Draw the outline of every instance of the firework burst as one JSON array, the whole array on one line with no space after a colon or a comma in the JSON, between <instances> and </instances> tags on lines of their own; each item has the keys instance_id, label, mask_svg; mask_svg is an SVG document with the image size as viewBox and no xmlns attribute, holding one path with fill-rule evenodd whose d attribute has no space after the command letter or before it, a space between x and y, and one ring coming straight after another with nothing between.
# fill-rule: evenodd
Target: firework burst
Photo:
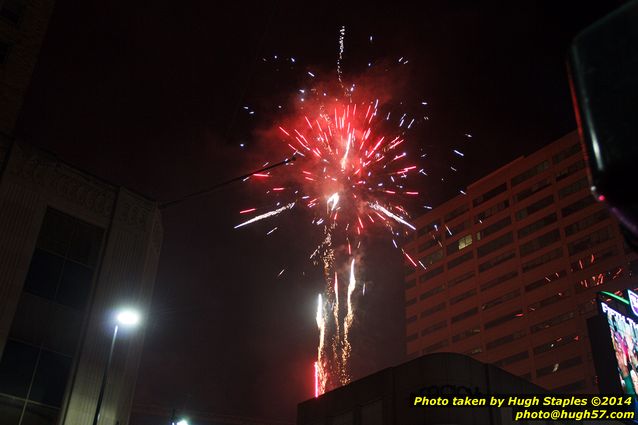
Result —
<instances>
[{"instance_id":1,"label":"firework burst","mask_svg":"<svg viewBox=\"0 0 638 425\"><path fill-rule=\"evenodd\" d=\"M238 228L297 209L305 209L311 212L312 224L317 226L321 241L309 258L322 267L325 284L323 294L318 296L316 318L319 340L314 368L315 397L350 381L351 336L355 317L357 297L365 295L365 282L358 289L356 275L359 265L355 259L362 256L362 246L369 228L380 227L391 233L394 246L399 248L394 238L415 228L409 221L404 201L417 198L419 194L413 185L413 177L428 175L412 161L406 135L413 126L428 120L427 116L398 112L390 103L387 94L381 100L374 95L376 87L371 87L367 78L361 84L345 83L343 69L345 26L340 31L336 79L332 81L321 80L315 73L308 71L314 85L299 90L294 110L274 125L268 135L271 141L288 150L289 160L285 161L285 172L270 171L253 174L246 180L263 187L267 195L274 197L273 207L266 209L248 206L239 213L249 217L234 227ZM415 267L425 267L401 250L407 262ZM349 284L340 289L339 276ZM399 64L406 64L408 59L400 58ZM463 157L462 152L455 150L457 157ZM421 108L428 102L421 102Z\"/></svg>"}]
</instances>

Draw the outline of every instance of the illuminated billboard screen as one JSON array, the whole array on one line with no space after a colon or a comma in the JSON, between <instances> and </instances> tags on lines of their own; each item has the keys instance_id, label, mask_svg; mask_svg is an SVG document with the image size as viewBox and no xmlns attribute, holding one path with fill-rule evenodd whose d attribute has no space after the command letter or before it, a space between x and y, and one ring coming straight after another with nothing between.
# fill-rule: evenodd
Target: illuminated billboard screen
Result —
<instances>
[{"instance_id":1,"label":"illuminated billboard screen","mask_svg":"<svg viewBox=\"0 0 638 425\"><path fill-rule=\"evenodd\" d=\"M635 395L638 388L638 323L636 323L636 319L618 311L606 303L601 302L600 306L603 314L606 317L615 359L615 363L617 371L617 381L623 393L628 394Z\"/></svg>"}]
</instances>

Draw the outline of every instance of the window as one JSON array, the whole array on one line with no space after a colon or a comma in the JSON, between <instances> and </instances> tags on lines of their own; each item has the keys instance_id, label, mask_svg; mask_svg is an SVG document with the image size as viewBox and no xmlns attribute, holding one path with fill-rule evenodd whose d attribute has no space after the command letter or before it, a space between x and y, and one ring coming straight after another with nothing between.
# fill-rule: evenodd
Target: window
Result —
<instances>
[{"instance_id":1,"label":"window","mask_svg":"<svg viewBox=\"0 0 638 425\"><path fill-rule=\"evenodd\" d=\"M523 316L523 312L520 308L514 311L502 316L496 318L485 323L484 328L487 330L501 325L515 319L519 318Z\"/></svg>"},{"instance_id":2,"label":"window","mask_svg":"<svg viewBox=\"0 0 638 425\"><path fill-rule=\"evenodd\" d=\"M486 192L473 200L473 206L476 207L485 202L493 198L507 190L507 185L508 184L504 183Z\"/></svg>"},{"instance_id":3,"label":"window","mask_svg":"<svg viewBox=\"0 0 638 425\"><path fill-rule=\"evenodd\" d=\"M579 160L566 168L560 171L556 176L556 180L557 182L564 179L585 167L585 163L583 160Z\"/></svg>"},{"instance_id":4,"label":"window","mask_svg":"<svg viewBox=\"0 0 638 425\"><path fill-rule=\"evenodd\" d=\"M450 298L450 305L453 305L460 302L473 296L477 293L476 289L475 288L470 290L453 297Z\"/></svg>"},{"instance_id":5,"label":"window","mask_svg":"<svg viewBox=\"0 0 638 425\"><path fill-rule=\"evenodd\" d=\"M570 344L570 343L579 341L580 338L579 335L574 333L564 337L560 337L546 343L535 346L533 350L534 355L537 355L554 350L560 347Z\"/></svg>"},{"instance_id":6,"label":"window","mask_svg":"<svg viewBox=\"0 0 638 425\"><path fill-rule=\"evenodd\" d=\"M491 300L481 305L481 309L485 311L508 301L516 298L520 296L520 289L515 289L515 290L508 292L501 296L497 298Z\"/></svg>"},{"instance_id":7,"label":"window","mask_svg":"<svg viewBox=\"0 0 638 425\"><path fill-rule=\"evenodd\" d=\"M479 354L483 352L483 351L482 347L479 346L462 353L470 356Z\"/></svg>"},{"instance_id":8,"label":"window","mask_svg":"<svg viewBox=\"0 0 638 425\"><path fill-rule=\"evenodd\" d=\"M530 327L531 333L535 333L552 327L564 322L572 319L575 317L575 313L573 311L571 312L565 313L554 317L550 319L540 322Z\"/></svg>"},{"instance_id":9,"label":"window","mask_svg":"<svg viewBox=\"0 0 638 425\"><path fill-rule=\"evenodd\" d=\"M553 295L543 299L537 302L532 303L528 305L528 312L533 312L552 305L569 297L569 290L564 292L559 292Z\"/></svg>"},{"instance_id":10,"label":"window","mask_svg":"<svg viewBox=\"0 0 638 425\"><path fill-rule=\"evenodd\" d=\"M411 288L416 286L416 279L410 279L406 284L406 288Z\"/></svg>"},{"instance_id":11,"label":"window","mask_svg":"<svg viewBox=\"0 0 638 425\"><path fill-rule=\"evenodd\" d=\"M512 232L509 232L491 241L484 244L477 249L477 254L479 258L491 253L513 242L513 236Z\"/></svg>"},{"instance_id":12,"label":"window","mask_svg":"<svg viewBox=\"0 0 638 425\"><path fill-rule=\"evenodd\" d=\"M460 321L464 320L477 314L478 314L478 308L474 307L459 314L451 317L451 323L456 323Z\"/></svg>"},{"instance_id":13,"label":"window","mask_svg":"<svg viewBox=\"0 0 638 425\"><path fill-rule=\"evenodd\" d=\"M582 364L582 356L578 356L572 358L543 367L536 370L536 374L537 378L538 378L565 370Z\"/></svg>"},{"instance_id":14,"label":"window","mask_svg":"<svg viewBox=\"0 0 638 425\"><path fill-rule=\"evenodd\" d=\"M511 218L512 217L508 216L486 227L482 231L477 232L476 236L477 242L496 232L510 225L511 223Z\"/></svg>"},{"instance_id":15,"label":"window","mask_svg":"<svg viewBox=\"0 0 638 425\"><path fill-rule=\"evenodd\" d=\"M436 305L432 307L426 309L421 312L420 317L424 318L436 312L444 310L446 306L446 305L445 301L441 303Z\"/></svg>"},{"instance_id":16,"label":"window","mask_svg":"<svg viewBox=\"0 0 638 425\"><path fill-rule=\"evenodd\" d=\"M624 268L622 266L618 266L610 269L606 271L589 277L580 281L575 285L577 294L584 291L584 290L601 285L608 281L616 279L623 276L624 272Z\"/></svg>"},{"instance_id":17,"label":"window","mask_svg":"<svg viewBox=\"0 0 638 425\"><path fill-rule=\"evenodd\" d=\"M467 247L472 244L472 235L468 234L455 241L450 244L447 245L447 255L450 255L463 249Z\"/></svg>"},{"instance_id":18,"label":"window","mask_svg":"<svg viewBox=\"0 0 638 425\"><path fill-rule=\"evenodd\" d=\"M560 233L559 229L555 229L538 237L528 242L521 245L519 249L520 254L521 258L526 256L544 247L552 244L560 240Z\"/></svg>"},{"instance_id":19,"label":"window","mask_svg":"<svg viewBox=\"0 0 638 425\"><path fill-rule=\"evenodd\" d=\"M531 168L516 176L512 178L511 183L511 187L515 186L532 177L540 173L549 168L549 161L545 160Z\"/></svg>"},{"instance_id":20,"label":"window","mask_svg":"<svg viewBox=\"0 0 638 425\"><path fill-rule=\"evenodd\" d=\"M418 316L414 315L409 317L406 319L406 324L408 324L416 322L417 318L417 317Z\"/></svg>"},{"instance_id":21,"label":"window","mask_svg":"<svg viewBox=\"0 0 638 425\"><path fill-rule=\"evenodd\" d=\"M529 188L525 189L518 193L514 197L514 202L520 202L525 199L533 195L550 186L551 183L549 179L542 179Z\"/></svg>"},{"instance_id":22,"label":"window","mask_svg":"<svg viewBox=\"0 0 638 425\"><path fill-rule=\"evenodd\" d=\"M588 179L585 177L577 180L573 183L567 186L563 187L558 191L559 199L562 199L574 193L581 191L581 190L589 187Z\"/></svg>"},{"instance_id":23,"label":"window","mask_svg":"<svg viewBox=\"0 0 638 425\"><path fill-rule=\"evenodd\" d=\"M426 354L436 351L449 345L449 343L447 339L443 340L442 340L423 349L423 353Z\"/></svg>"},{"instance_id":24,"label":"window","mask_svg":"<svg viewBox=\"0 0 638 425\"><path fill-rule=\"evenodd\" d=\"M445 289L445 284L441 284L428 290L428 291L423 292L419 297L420 300L423 300L429 297L444 291Z\"/></svg>"},{"instance_id":25,"label":"window","mask_svg":"<svg viewBox=\"0 0 638 425\"><path fill-rule=\"evenodd\" d=\"M428 326L422 329L421 333L421 336L424 336L434 332L447 326L447 322L446 320L442 320L442 321L436 323Z\"/></svg>"},{"instance_id":26,"label":"window","mask_svg":"<svg viewBox=\"0 0 638 425\"><path fill-rule=\"evenodd\" d=\"M468 338L475 335L479 334L481 331L480 327L474 327L460 333L456 334L452 336L452 342L457 342Z\"/></svg>"},{"instance_id":27,"label":"window","mask_svg":"<svg viewBox=\"0 0 638 425\"><path fill-rule=\"evenodd\" d=\"M553 164L557 164L561 162L563 160L570 157L575 154L581 151L580 145L581 144L577 143L573 145L572 145L564 150L553 156L552 161L553 159Z\"/></svg>"},{"instance_id":28,"label":"window","mask_svg":"<svg viewBox=\"0 0 638 425\"><path fill-rule=\"evenodd\" d=\"M577 260L571 263L571 271L574 272L581 270L584 270L603 260L611 257L616 255L616 250L613 246L609 248L595 254L593 253Z\"/></svg>"},{"instance_id":29,"label":"window","mask_svg":"<svg viewBox=\"0 0 638 425\"><path fill-rule=\"evenodd\" d=\"M518 238L521 239L527 236L532 234L538 230L557 221L557 217L556 213L552 213L518 230Z\"/></svg>"},{"instance_id":30,"label":"window","mask_svg":"<svg viewBox=\"0 0 638 425\"><path fill-rule=\"evenodd\" d=\"M484 211L476 215L474 219L475 224L482 223L486 219L509 207L510 204L508 199L498 203Z\"/></svg>"},{"instance_id":31,"label":"window","mask_svg":"<svg viewBox=\"0 0 638 425\"><path fill-rule=\"evenodd\" d=\"M528 358L529 358L529 353L526 349L526 351L520 352L516 354L506 357L493 363L495 366L500 367L506 366Z\"/></svg>"},{"instance_id":32,"label":"window","mask_svg":"<svg viewBox=\"0 0 638 425\"><path fill-rule=\"evenodd\" d=\"M545 285L561 278L565 276L566 274L565 270L561 270L561 271L554 273L548 275L526 285L525 290L526 292L530 292L541 287L545 286Z\"/></svg>"},{"instance_id":33,"label":"window","mask_svg":"<svg viewBox=\"0 0 638 425\"><path fill-rule=\"evenodd\" d=\"M561 210L562 217L564 218L589 206L595 203L595 198L589 194L584 197L567 206Z\"/></svg>"},{"instance_id":34,"label":"window","mask_svg":"<svg viewBox=\"0 0 638 425\"><path fill-rule=\"evenodd\" d=\"M441 224L440 219L436 219L430 223L418 229L418 236L422 236L433 230L438 230L438 228Z\"/></svg>"},{"instance_id":35,"label":"window","mask_svg":"<svg viewBox=\"0 0 638 425\"><path fill-rule=\"evenodd\" d=\"M0 403L4 403L5 395L12 398L10 407L2 406L2 419L6 421L5 411L20 412L12 424L51 424L56 422L69 377L72 363L79 341L84 313L93 284L93 278L101 247L103 230L53 209L48 209L45 214L20 296L3 355L0 361Z\"/></svg>"},{"instance_id":36,"label":"window","mask_svg":"<svg viewBox=\"0 0 638 425\"><path fill-rule=\"evenodd\" d=\"M564 228L566 236L570 236L592 226L609 218L609 215L606 210L602 209L598 211L579 221L567 226Z\"/></svg>"},{"instance_id":37,"label":"window","mask_svg":"<svg viewBox=\"0 0 638 425\"><path fill-rule=\"evenodd\" d=\"M452 235L456 235L461 232L469 228L470 226L470 220L466 220L461 222L455 226L451 227L449 230Z\"/></svg>"},{"instance_id":38,"label":"window","mask_svg":"<svg viewBox=\"0 0 638 425\"><path fill-rule=\"evenodd\" d=\"M426 241L418 246L418 252L423 252L432 247L436 245L441 245L441 243L439 239L433 235L432 234L432 238Z\"/></svg>"},{"instance_id":39,"label":"window","mask_svg":"<svg viewBox=\"0 0 638 425\"><path fill-rule=\"evenodd\" d=\"M612 238L611 225L594 232L583 238L568 244L568 249L569 255L573 255L586 250L590 249L595 246Z\"/></svg>"},{"instance_id":40,"label":"window","mask_svg":"<svg viewBox=\"0 0 638 425\"><path fill-rule=\"evenodd\" d=\"M473 258L473 251L470 251L453 259L448 262L447 265L448 270L452 269L465 262Z\"/></svg>"},{"instance_id":41,"label":"window","mask_svg":"<svg viewBox=\"0 0 638 425\"><path fill-rule=\"evenodd\" d=\"M415 341L418 337L418 334L416 333L412 333L414 334L409 335L406 337L406 341L409 342Z\"/></svg>"},{"instance_id":42,"label":"window","mask_svg":"<svg viewBox=\"0 0 638 425\"><path fill-rule=\"evenodd\" d=\"M484 291L508 281L518 276L518 271L510 271L487 282L483 283L480 287L481 291Z\"/></svg>"},{"instance_id":43,"label":"window","mask_svg":"<svg viewBox=\"0 0 638 425\"><path fill-rule=\"evenodd\" d=\"M445 222L448 222L459 216L463 214L469 210L468 204L464 204L449 212L450 213L445 214L444 219Z\"/></svg>"},{"instance_id":44,"label":"window","mask_svg":"<svg viewBox=\"0 0 638 425\"><path fill-rule=\"evenodd\" d=\"M535 258L522 264L523 273L525 273L536 268L537 267L554 260L563 256L562 246L545 254Z\"/></svg>"},{"instance_id":45,"label":"window","mask_svg":"<svg viewBox=\"0 0 638 425\"><path fill-rule=\"evenodd\" d=\"M412 299L408 299L405 303L405 306L408 307L413 305L416 304L416 298L410 298Z\"/></svg>"},{"instance_id":46,"label":"window","mask_svg":"<svg viewBox=\"0 0 638 425\"><path fill-rule=\"evenodd\" d=\"M441 242L438 238L433 235L432 234L432 239L429 239L421 244L420 244L418 249L420 253L421 252L426 251L436 245L437 245L441 246Z\"/></svg>"},{"instance_id":47,"label":"window","mask_svg":"<svg viewBox=\"0 0 638 425\"><path fill-rule=\"evenodd\" d=\"M444 254L442 249L440 249L428 255L424 256L421 260L422 263L426 266L428 266L442 259Z\"/></svg>"},{"instance_id":48,"label":"window","mask_svg":"<svg viewBox=\"0 0 638 425\"><path fill-rule=\"evenodd\" d=\"M526 336L526 331L522 330L513 333L490 341L486 345L486 349L490 350L517 340Z\"/></svg>"},{"instance_id":49,"label":"window","mask_svg":"<svg viewBox=\"0 0 638 425\"><path fill-rule=\"evenodd\" d=\"M499 255L479 265L479 272L483 272L499 265L516 257L515 251L511 251Z\"/></svg>"},{"instance_id":50,"label":"window","mask_svg":"<svg viewBox=\"0 0 638 425\"><path fill-rule=\"evenodd\" d=\"M475 275L474 271L472 270L448 281L448 288L454 287L455 286L471 278Z\"/></svg>"},{"instance_id":51,"label":"window","mask_svg":"<svg viewBox=\"0 0 638 425\"><path fill-rule=\"evenodd\" d=\"M554 200L553 195L550 195L546 197L539 200L516 212L516 219L519 221L534 213L539 211L553 204Z\"/></svg>"},{"instance_id":52,"label":"window","mask_svg":"<svg viewBox=\"0 0 638 425\"><path fill-rule=\"evenodd\" d=\"M421 283L425 282L434 277L442 273L443 273L443 266L439 267L431 270L423 274L419 277L419 282Z\"/></svg>"}]
</instances>

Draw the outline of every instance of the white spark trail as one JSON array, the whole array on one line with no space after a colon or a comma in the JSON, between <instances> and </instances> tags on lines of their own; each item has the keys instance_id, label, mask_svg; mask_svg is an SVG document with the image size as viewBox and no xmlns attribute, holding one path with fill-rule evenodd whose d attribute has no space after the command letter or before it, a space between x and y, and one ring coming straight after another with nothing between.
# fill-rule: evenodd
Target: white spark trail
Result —
<instances>
[{"instance_id":1,"label":"white spark trail","mask_svg":"<svg viewBox=\"0 0 638 425\"><path fill-rule=\"evenodd\" d=\"M262 214L244 222L237 225L233 228L235 229L251 224L257 221L277 215L284 211L293 208L295 205L295 201L282 207L272 211Z\"/></svg>"}]
</instances>

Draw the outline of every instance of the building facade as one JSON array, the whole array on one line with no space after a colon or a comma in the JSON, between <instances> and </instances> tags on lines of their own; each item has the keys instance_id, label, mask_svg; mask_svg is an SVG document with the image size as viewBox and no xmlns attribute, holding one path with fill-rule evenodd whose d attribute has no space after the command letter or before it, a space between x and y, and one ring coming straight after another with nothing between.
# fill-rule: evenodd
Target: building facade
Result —
<instances>
[{"instance_id":1,"label":"building facade","mask_svg":"<svg viewBox=\"0 0 638 425\"><path fill-rule=\"evenodd\" d=\"M162 228L159 211L155 202L124 188L112 185L61 162L56 157L15 141L14 130L54 6L54 0L0 0L0 424L5 425L71 425L92 423L114 328L113 313L116 307L135 305L143 313L149 309L162 240ZM99 424L127 425L129 419L144 336L143 327L133 332L120 331L109 373Z\"/></svg>"},{"instance_id":2,"label":"building facade","mask_svg":"<svg viewBox=\"0 0 638 425\"><path fill-rule=\"evenodd\" d=\"M529 156L519 158L469 186L465 195L459 195L416 220L417 232L415 238L406 244L405 249L420 264L417 269L406 263L406 320L407 354L412 357L440 351L464 353L484 362L493 364L545 388L565 392L597 392L596 379L585 319L596 314L595 293L601 290L614 292L625 288L638 286L638 257L626 246L616 221L609 215L604 204L597 202L590 193L584 155L575 131Z\"/></svg>"},{"instance_id":3,"label":"building facade","mask_svg":"<svg viewBox=\"0 0 638 425\"><path fill-rule=\"evenodd\" d=\"M9 155L0 158L3 170L0 182L0 421L3 425L92 423L112 334L114 308L133 304L143 312L149 309L162 240L162 226L156 203L123 188L110 185L60 162L51 156L29 147L14 144ZM143 327L129 333L120 332L108 378L99 424L128 424L144 334Z\"/></svg>"}]
</instances>

